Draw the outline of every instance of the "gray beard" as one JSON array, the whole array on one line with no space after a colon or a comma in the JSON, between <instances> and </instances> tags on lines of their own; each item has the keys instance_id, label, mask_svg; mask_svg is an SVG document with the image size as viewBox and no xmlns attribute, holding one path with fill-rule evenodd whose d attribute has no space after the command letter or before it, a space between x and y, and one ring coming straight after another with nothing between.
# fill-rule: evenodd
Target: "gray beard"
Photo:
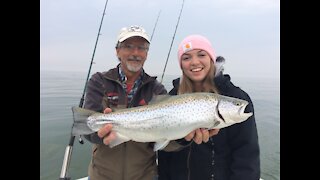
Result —
<instances>
[{"instance_id":1,"label":"gray beard","mask_svg":"<svg viewBox=\"0 0 320 180\"><path fill-rule=\"evenodd\" d=\"M136 72L140 71L140 70L142 67L142 65L137 66L133 66L127 63L126 65L128 70L132 72Z\"/></svg>"}]
</instances>

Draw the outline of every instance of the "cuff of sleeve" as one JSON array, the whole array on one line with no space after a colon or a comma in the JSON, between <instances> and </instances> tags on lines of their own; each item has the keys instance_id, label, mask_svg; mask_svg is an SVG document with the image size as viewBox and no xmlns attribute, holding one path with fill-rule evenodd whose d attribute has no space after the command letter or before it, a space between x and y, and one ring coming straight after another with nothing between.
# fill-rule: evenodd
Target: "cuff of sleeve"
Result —
<instances>
[{"instance_id":1,"label":"cuff of sleeve","mask_svg":"<svg viewBox=\"0 0 320 180\"><path fill-rule=\"evenodd\" d=\"M103 139L98 136L97 133L97 132L87 135L84 135L86 139L92 143L99 144L103 144Z\"/></svg>"},{"instance_id":2,"label":"cuff of sleeve","mask_svg":"<svg viewBox=\"0 0 320 180\"><path fill-rule=\"evenodd\" d=\"M183 146L186 146L192 143L192 141L187 141L183 138L181 139L176 140L177 143Z\"/></svg>"}]
</instances>

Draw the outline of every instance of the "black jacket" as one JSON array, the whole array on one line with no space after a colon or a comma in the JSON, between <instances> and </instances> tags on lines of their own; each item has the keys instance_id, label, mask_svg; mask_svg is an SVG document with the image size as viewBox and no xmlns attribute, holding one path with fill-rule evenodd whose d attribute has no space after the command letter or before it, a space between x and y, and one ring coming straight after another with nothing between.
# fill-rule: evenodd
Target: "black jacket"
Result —
<instances>
[{"instance_id":1,"label":"black jacket","mask_svg":"<svg viewBox=\"0 0 320 180\"><path fill-rule=\"evenodd\" d=\"M233 125L229 127L221 129L218 134L210 138L209 142L198 145L194 142L180 151L176 152L171 152L159 151L158 156L158 162L159 180L207 180L211 179L218 180L259 180L260 176L260 154L258 141L258 137L254 113L249 119L241 123ZM248 94L238 87L234 86L230 79L230 75L220 75L215 78L215 83L219 90L220 94L247 100L249 104L244 112L254 112L253 104ZM173 81L173 89L168 93L176 96L179 85L179 78Z\"/></svg>"}]
</instances>

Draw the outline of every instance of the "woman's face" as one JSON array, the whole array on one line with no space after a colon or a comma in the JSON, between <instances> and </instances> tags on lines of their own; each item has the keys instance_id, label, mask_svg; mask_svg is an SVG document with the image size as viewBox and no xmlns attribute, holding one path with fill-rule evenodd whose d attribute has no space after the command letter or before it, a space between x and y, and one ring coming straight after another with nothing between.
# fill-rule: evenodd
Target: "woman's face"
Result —
<instances>
[{"instance_id":1,"label":"woman's face","mask_svg":"<svg viewBox=\"0 0 320 180\"><path fill-rule=\"evenodd\" d=\"M197 82L202 82L208 74L210 69L211 63L211 59L209 55L206 51L198 49L194 49L185 53L181 56L181 61L182 69L186 76L190 78L192 81Z\"/></svg>"}]
</instances>

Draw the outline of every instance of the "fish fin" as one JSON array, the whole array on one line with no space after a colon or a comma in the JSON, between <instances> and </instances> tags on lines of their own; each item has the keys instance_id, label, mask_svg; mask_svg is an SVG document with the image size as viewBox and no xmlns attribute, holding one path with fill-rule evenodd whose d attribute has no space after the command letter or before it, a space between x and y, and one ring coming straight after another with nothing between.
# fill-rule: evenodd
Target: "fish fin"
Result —
<instances>
[{"instance_id":1,"label":"fish fin","mask_svg":"<svg viewBox=\"0 0 320 180\"><path fill-rule=\"evenodd\" d=\"M112 107L111 110L112 108L112 112L117 112L117 111L126 109L128 107L125 105L119 105L116 107Z\"/></svg>"},{"instance_id":2,"label":"fish fin","mask_svg":"<svg viewBox=\"0 0 320 180\"><path fill-rule=\"evenodd\" d=\"M117 132L115 132L116 134L116 138L109 143L109 147L111 148L120 144L126 142L130 140L130 138L128 138L128 137L121 134Z\"/></svg>"},{"instance_id":3,"label":"fish fin","mask_svg":"<svg viewBox=\"0 0 320 180\"><path fill-rule=\"evenodd\" d=\"M152 99L147 103L149 104L153 104L158 103L167 99L172 96L170 95L153 95Z\"/></svg>"},{"instance_id":4,"label":"fish fin","mask_svg":"<svg viewBox=\"0 0 320 180\"><path fill-rule=\"evenodd\" d=\"M160 141L157 141L154 145L154 151L162 150L163 149L169 144L170 140L164 140Z\"/></svg>"},{"instance_id":5,"label":"fish fin","mask_svg":"<svg viewBox=\"0 0 320 180\"><path fill-rule=\"evenodd\" d=\"M78 107L72 107L73 117L74 122L73 123L72 131L72 135L76 136L79 135L84 135L93 133L94 131L89 128L87 124L87 118L93 114L98 112L93 111Z\"/></svg>"}]
</instances>

